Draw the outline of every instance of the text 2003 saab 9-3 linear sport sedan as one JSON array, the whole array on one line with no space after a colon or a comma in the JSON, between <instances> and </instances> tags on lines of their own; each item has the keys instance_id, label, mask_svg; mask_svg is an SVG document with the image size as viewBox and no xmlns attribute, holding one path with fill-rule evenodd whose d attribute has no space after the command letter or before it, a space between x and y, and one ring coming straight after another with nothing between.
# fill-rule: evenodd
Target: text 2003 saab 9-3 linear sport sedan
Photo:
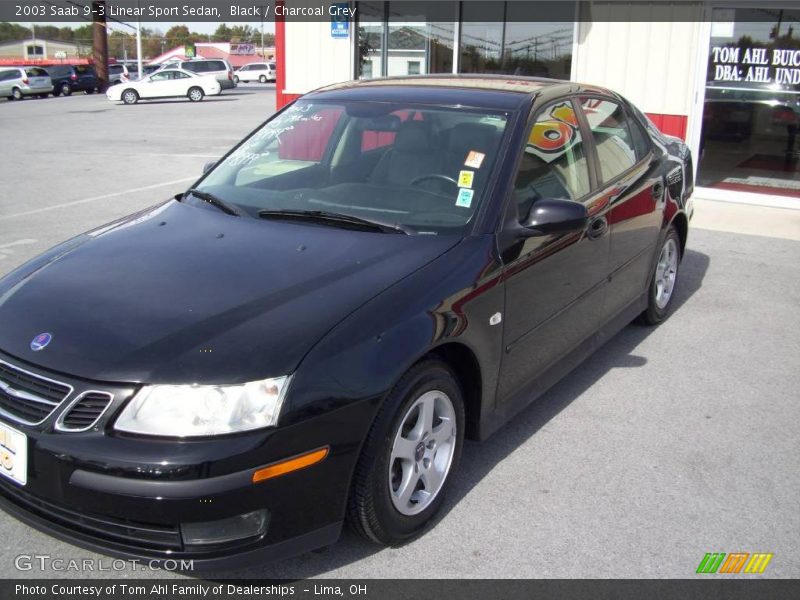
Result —
<instances>
[{"instance_id":1,"label":"text 2003 saab 9-3 linear sport sedan","mask_svg":"<svg viewBox=\"0 0 800 600\"><path fill-rule=\"evenodd\" d=\"M640 111L609 90L555 80L455 76L374 80L328 87L308 94L272 117L202 175L183 195L69 240L10 273L0 281L0 501L20 519L86 547L121 556L195 559L195 565L220 566L289 555L335 542L345 520L368 539L398 545L422 531L439 509L459 462L464 437L485 439L632 319L658 324L669 312L691 213L692 163L685 144L660 133Z\"/></svg>"}]
</instances>

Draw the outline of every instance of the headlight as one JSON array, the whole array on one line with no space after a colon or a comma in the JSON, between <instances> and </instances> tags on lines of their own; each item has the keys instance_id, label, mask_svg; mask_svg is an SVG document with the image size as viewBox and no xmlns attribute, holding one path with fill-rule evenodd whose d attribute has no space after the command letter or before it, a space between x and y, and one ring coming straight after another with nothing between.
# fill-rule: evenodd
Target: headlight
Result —
<instances>
[{"instance_id":1,"label":"headlight","mask_svg":"<svg viewBox=\"0 0 800 600\"><path fill-rule=\"evenodd\" d=\"M160 385L146 386L127 404L114 425L116 430L140 434L179 437L208 436L252 430L276 425L290 378L281 377L231 386L188 385Z\"/></svg>"}]
</instances>

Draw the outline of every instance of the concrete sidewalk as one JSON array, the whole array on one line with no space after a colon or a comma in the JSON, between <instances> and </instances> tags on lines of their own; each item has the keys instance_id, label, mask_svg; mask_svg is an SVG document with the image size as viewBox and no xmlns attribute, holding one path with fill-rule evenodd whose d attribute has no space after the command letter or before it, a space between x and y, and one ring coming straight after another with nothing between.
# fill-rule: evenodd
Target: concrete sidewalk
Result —
<instances>
[{"instance_id":1,"label":"concrete sidewalk","mask_svg":"<svg viewBox=\"0 0 800 600\"><path fill-rule=\"evenodd\" d=\"M778 238L796 241L800 240L800 198L797 202L797 209L779 208L704 199L700 196L694 196L695 210L690 229L703 229Z\"/></svg>"}]
</instances>

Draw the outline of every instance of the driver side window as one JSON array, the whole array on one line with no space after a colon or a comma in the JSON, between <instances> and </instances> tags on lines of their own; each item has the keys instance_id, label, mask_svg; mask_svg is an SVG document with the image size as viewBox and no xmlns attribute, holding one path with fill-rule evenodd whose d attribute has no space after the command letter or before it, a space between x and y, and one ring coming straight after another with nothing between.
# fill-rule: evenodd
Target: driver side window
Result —
<instances>
[{"instance_id":1,"label":"driver side window","mask_svg":"<svg viewBox=\"0 0 800 600\"><path fill-rule=\"evenodd\" d=\"M518 208L519 221L523 221L528 215L531 207L536 200L543 198L578 200L588 193L590 189L588 165L573 103L568 100L562 100L548 106L540 111L531 129L515 180L513 195Z\"/></svg>"}]
</instances>

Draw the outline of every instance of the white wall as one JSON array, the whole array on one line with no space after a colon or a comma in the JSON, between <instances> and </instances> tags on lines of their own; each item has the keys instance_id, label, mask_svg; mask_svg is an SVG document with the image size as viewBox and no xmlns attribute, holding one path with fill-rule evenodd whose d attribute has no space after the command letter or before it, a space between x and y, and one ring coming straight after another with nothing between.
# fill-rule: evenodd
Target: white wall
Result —
<instances>
[{"instance_id":1,"label":"white wall","mask_svg":"<svg viewBox=\"0 0 800 600\"><path fill-rule=\"evenodd\" d=\"M349 39L335 39L331 37L331 23L327 22L286 22L285 27L286 85L283 91L288 94L303 94L322 86L351 79L354 61L352 37L354 33L352 25Z\"/></svg>"},{"instance_id":2,"label":"white wall","mask_svg":"<svg viewBox=\"0 0 800 600\"><path fill-rule=\"evenodd\" d=\"M659 5L644 5L593 3L590 7L592 22L579 23L574 73L578 81L607 87L619 92L645 112L673 115L688 115L692 113L695 76L700 39L702 9L699 3L675 3Z\"/></svg>"}]
</instances>

